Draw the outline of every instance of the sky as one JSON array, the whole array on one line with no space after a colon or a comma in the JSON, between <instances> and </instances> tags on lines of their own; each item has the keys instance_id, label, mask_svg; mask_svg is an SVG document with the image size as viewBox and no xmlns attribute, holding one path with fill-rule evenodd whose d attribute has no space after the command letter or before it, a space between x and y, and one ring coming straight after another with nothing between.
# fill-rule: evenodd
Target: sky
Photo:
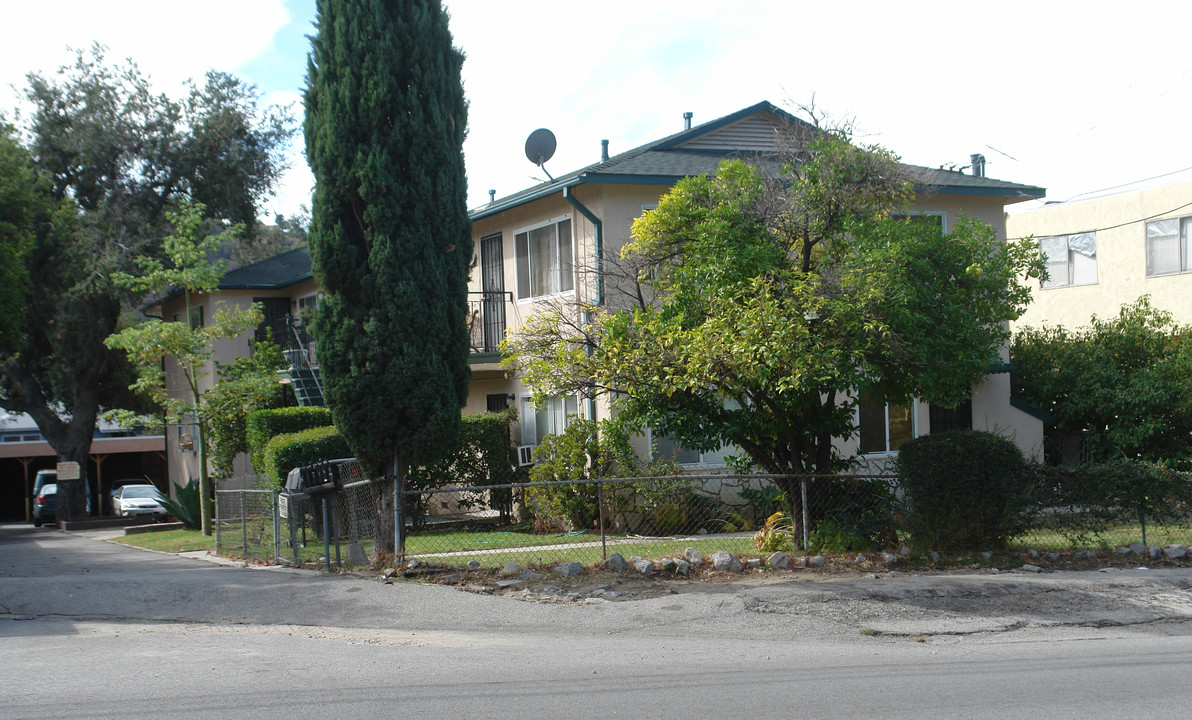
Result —
<instances>
[{"instance_id":1,"label":"sky","mask_svg":"<svg viewBox=\"0 0 1192 720\"><path fill-rule=\"evenodd\" d=\"M502 197L547 179L524 155L525 139L537 127L552 129L559 147L545 169L556 177L599 160L602 138L615 154L681 130L686 110L699 125L764 100L796 113L809 103L834 120L853 123L858 140L888 147L910 164L966 167L971 153L985 154L987 176L1047 188L1047 201L1064 201L1192 178L1192 142L1187 142L1192 106L1192 47L1181 40L1192 20L1192 2L1119 3L1094 12L1088 2L881 2L815 3L792 0L689 0L684 3L618 0L589 3L528 0L448 0L454 42L467 54L462 76L469 107L469 135L464 147L471 208L487 203L490 188ZM52 73L71 58L69 49L105 44L112 59L132 58L163 92L180 95L183 81L212 69L230 72L257 86L265 103L289 105L300 123L309 34L314 33L314 0L208 0L198 4L152 0L5 0L6 41L0 45L0 112L12 119L28 72ZM289 153L292 168L261 214L295 214L309 204L313 180L303 157L300 133ZM1034 201L1013 206L1010 211L1041 205Z\"/></svg>"}]
</instances>

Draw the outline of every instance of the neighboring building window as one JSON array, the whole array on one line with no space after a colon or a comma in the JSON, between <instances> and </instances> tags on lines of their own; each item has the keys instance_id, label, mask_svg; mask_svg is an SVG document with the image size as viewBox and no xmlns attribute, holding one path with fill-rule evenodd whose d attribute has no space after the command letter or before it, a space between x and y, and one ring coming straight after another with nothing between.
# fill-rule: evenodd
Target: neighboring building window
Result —
<instances>
[{"instance_id":1,"label":"neighboring building window","mask_svg":"<svg viewBox=\"0 0 1192 720\"><path fill-rule=\"evenodd\" d=\"M652 451L652 458L670 458L680 464L695 464L701 462L701 453L696 450L685 448L675 435L666 435L656 434L651 431Z\"/></svg>"},{"instance_id":2,"label":"neighboring building window","mask_svg":"<svg viewBox=\"0 0 1192 720\"><path fill-rule=\"evenodd\" d=\"M505 410L509 407L509 401L513 396L502 393L496 394L486 394L486 412L501 412Z\"/></svg>"},{"instance_id":3,"label":"neighboring building window","mask_svg":"<svg viewBox=\"0 0 1192 720\"><path fill-rule=\"evenodd\" d=\"M886 402L880 398L863 400L859 408L859 448L861 453L883 453L896 451L903 443L914 437L913 409L914 404L907 406Z\"/></svg>"},{"instance_id":4,"label":"neighboring building window","mask_svg":"<svg viewBox=\"0 0 1192 720\"><path fill-rule=\"evenodd\" d=\"M1192 271L1192 217L1183 217L1147 222L1146 230L1147 276L1154 276L1172 274Z\"/></svg>"},{"instance_id":5,"label":"neighboring building window","mask_svg":"<svg viewBox=\"0 0 1192 720\"><path fill-rule=\"evenodd\" d=\"M945 231L945 220L944 213L940 212L919 212L915 213L897 213L891 214L891 219L901 219L913 223L938 227L942 233Z\"/></svg>"},{"instance_id":6,"label":"neighboring building window","mask_svg":"<svg viewBox=\"0 0 1192 720\"><path fill-rule=\"evenodd\" d=\"M537 445L548 435L562 433L565 429L580 412L577 396L552 397L541 406L535 406L530 396L522 396L520 412L523 445Z\"/></svg>"},{"instance_id":7,"label":"neighboring building window","mask_svg":"<svg viewBox=\"0 0 1192 720\"><path fill-rule=\"evenodd\" d=\"M515 233L515 241L519 300L550 296L574 290L571 219L566 218Z\"/></svg>"},{"instance_id":8,"label":"neighboring building window","mask_svg":"<svg viewBox=\"0 0 1192 720\"><path fill-rule=\"evenodd\" d=\"M1044 256L1049 278L1041 284L1043 288L1050 288L1094 284L1098 282L1096 236L1095 232L1073 234L1041 238L1039 242L1041 252Z\"/></svg>"},{"instance_id":9,"label":"neighboring building window","mask_svg":"<svg viewBox=\"0 0 1192 720\"><path fill-rule=\"evenodd\" d=\"M204 307L202 304L189 307L188 318L191 329L196 329L204 326Z\"/></svg>"}]
</instances>

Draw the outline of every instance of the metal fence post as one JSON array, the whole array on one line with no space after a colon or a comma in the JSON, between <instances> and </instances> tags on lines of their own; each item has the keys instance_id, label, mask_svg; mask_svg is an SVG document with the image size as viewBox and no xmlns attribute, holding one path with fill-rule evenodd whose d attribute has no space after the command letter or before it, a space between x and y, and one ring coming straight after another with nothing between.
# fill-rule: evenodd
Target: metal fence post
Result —
<instances>
[{"instance_id":1,"label":"metal fence post","mask_svg":"<svg viewBox=\"0 0 1192 720\"><path fill-rule=\"evenodd\" d=\"M274 530L274 552L273 556L276 561L280 556L280 526L279 503L279 492L272 492L272 511Z\"/></svg>"},{"instance_id":2,"label":"metal fence post","mask_svg":"<svg viewBox=\"0 0 1192 720\"><path fill-rule=\"evenodd\" d=\"M803 546L804 552L809 552L809 529L808 525L809 521L808 496L807 485L808 480L805 475L801 480L802 529L803 539Z\"/></svg>"},{"instance_id":3,"label":"metal fence post","mask_svg":"<svg viewBox=\"0 0 1192 720\"><path fill-rule=\"evenodd\" d=\"M606 531L605 525L604 502L604 485L603 481L598 481L598 498L600 521L600 532L602 552L602 560L607 560Z\"/></svg>"},{"instance_id":4,"label":"metal fence post","mask_svg":"<svg viewBox=\"0 0 1192 720\"><path fill-rule=\"evenodd\" d=\"M247 523L246 498L243 489L239 493L241 509L242 535L242 549L246 556L248 554Z\"/></svg>"},{"instance_id":5,"label":"metal fence post","mask_svg":"<svg viewBox=\"0 0 1192 720\"><path fill-rule=\"evenodd\" d=\"M221 491L216 490L215 495L214 511L215 513L215 542L217 553L222 547L220 530L221 520L221 506L220 499Z\"/></svg>"},{"instance_id":6,"label":"metal fence post","mask_svg":"<svg viewBox=\"0 0 1192 720\"><path fill-rule=\"evenodd\" d=\"M324 556L326 569L329 573L331 569L329 528L328 517L328 497L324 494L322 502L323 523L322 523L324 546Z\"/></svg>"}]
</instances>

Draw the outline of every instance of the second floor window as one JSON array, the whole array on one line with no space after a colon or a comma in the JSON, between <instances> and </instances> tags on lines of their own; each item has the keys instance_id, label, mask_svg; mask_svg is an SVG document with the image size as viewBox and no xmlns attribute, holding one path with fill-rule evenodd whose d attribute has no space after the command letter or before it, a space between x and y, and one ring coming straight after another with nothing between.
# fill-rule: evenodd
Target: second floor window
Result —
<instances>
[{"instance_id":1,"label":"second floor window","mask_svg":"<svg viewBox=\"0 0 1192 720\"><path fill-rule=\"evenodd\" d=\"M1152 276L1172 274L1192 271L1192 216L1154 221L1146 223L1146 241L1147 275Z\"/></svg>"},{"instance_id":2,"label":"second floor window","mask_svg":"<svg viewBox=\"0 0 1192 720\"><path fill-rule=\"evenodd\" d=\"M574 291L572 239L570 218L565 218L516 233L515 240L517 271L517 296L519 300L544 297Z\"/></svg>"},{"instance_id":3,"label":"second floor window","mask_svg":"<svg viewBox=\"0 0 1192 720\"><path fill-rule=\"evenodd\" d=\"M1040 238L1040 251L1044 254L1049 278L1041 284L1043 288L1050 288L1094 284L1098 281L1097 267L1096 232L1073 234Z\"/></svg>"}]
</instances>

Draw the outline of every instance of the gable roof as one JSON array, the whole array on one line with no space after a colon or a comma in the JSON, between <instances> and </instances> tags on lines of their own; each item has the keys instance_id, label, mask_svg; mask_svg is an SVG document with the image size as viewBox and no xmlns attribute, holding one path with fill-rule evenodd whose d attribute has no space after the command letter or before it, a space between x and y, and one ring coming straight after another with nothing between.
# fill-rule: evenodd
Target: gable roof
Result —
<instances>
[{"instance_id":1,"label":"gable roof","mask_svg":"<svg viewBox=\"0 0 1192 720\"><path fill-rule=\"evenodd\" d=\"M221 280L217 290L279 290L313 277L312 272L312 263L307 246L299 246L269 258L228 271ZM152 296L140 305L142 312L157 307L183 294L182 288L174 288L164 293Z\"/></svg>"},{"instance_id":2,"label":"gable roof","mask_svg":"<svg viewBox=\"0 0 1192 720\"><path fill-rule=\"evenodd\" d=\"M297 283L312 277L312 262L307 248L303 246L294 248L273 257L231 270L224 275L218 286L220 290L248 289L263 290L277 290Z\"/></svg>"},{"instance_id":3,"label":"gable roof","mask_svg":"<svg viewBox=\"0 0 1192 720\"><path fill-rule=\"evenodd\" d=\"M728 115L638 147L472 210L471 219L477 220L547 196L566 188L588 183L672 185L683 177L714 173L721 160L735 156L750 156L751 162L779 169L780 161L777 155L780 130L784 128L814 130L813 126L768 102L764 101ZM1002 197L1011 202L1044 197L1044 188L964 174L960 172L903 164L916 180L917 190L941 194L966 194Z\"/></svg>"}]
</instances>

